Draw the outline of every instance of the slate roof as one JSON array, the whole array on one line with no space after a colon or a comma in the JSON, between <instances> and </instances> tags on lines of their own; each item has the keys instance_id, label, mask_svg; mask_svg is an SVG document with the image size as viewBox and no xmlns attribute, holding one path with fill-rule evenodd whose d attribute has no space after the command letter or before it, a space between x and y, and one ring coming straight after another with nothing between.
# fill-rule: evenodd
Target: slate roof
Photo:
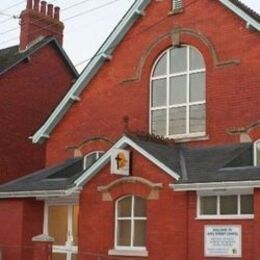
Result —
<instances>
[{"instance_id":1,"label":"slate roof","mask_svg":"<svg viewBox=\"0 0 260 260\"><path fill-rule=\"evenodd\" d=\"M260 22L260 14L259 14L255 11L249 7L239 0L229 0L229 2L233 3L235 5L240 9L244 11L244 12L250 16L258 22Z\"/></svg>"},{"instance_id":2,"label":"slate roof","mask_svg":"<svg viewBox=\"0 0 260 260\"><path fill-rule=\"evenodd\" d=\"M129 135L128 138L138 146L180 176L176 184L208 183L223 182L260 181L260 167L253 166L253 145L250 143L243 143L222 145L196 148L192 147L188 147L168 141L149 136ZM76 187L76 181L86 173L86 170L83 170L83 157L68 160L58 165L41 170L29 175L0 186L0 194L6 192L38 191L65 190Z\"/></svg>"},{"instance_id":3,"label":"slate roof","mask_svg":"<svg viewBox=\"0 0 260 260\"><path fill-rule=\"evenodd\" d=\"M47 36L40 39L29 47L29 48L22 52L19 51L19 46L14 46L0 50L0 75L4 74L4 73L12 68L21 62L27 59L28 57L47 45L48 43L53 44L56 49L60 52L65 61L76 77L78 77L78 73L71 61L65 52L55 38L55 37L51 36Z\"/></svg>"},{"instance_id":4,"label":"slate roof","mask_svg":"<svg viewBox=\"0 0 260 260\"><path fill-rule=\"evenodd\" d=\"M65 190L70 188L74 185L74 181L81 173L83 169L83 165L82 158L74 158L57 165L40 170L26 176L10 182L0 186L0 192L25 191L32 191L53 190Z\"/></svg>"}]
</instances>

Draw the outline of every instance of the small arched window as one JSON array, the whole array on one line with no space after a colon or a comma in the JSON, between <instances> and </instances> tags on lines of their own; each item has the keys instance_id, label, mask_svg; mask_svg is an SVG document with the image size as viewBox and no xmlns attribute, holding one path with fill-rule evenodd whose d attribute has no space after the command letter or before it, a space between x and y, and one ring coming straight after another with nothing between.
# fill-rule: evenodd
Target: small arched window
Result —
<instances>
[{"instance_id":1,"label":"small arched window","mask_svg":"<svg viewBox=\"0 0 260 260\"><path fill-rule=\"evenodd\" d=\"M115 249L145 249L146 219L147 221L146 208L146 201L140 197L131 195L126 197L121 198L116 202L115 225Z\"/></svg>"},{"instance_id":2,"label":"small arched window","mask_svg":"<svg viewBox=\"0 0 260 260\"><path fill-rule=\"evenodd\" d=\"M92 152L84 156L83 165L83 169L85 170L89 168L93 163L94 165L94 162L100 158L104 153L103 151L95 151L93 152Z\"/></svg>"},{"instance_id":3,"label":"small arched window","mask_svg":"<svg viewBox=\"0 0 260 260\"><path fill-rule=\"evenodd\" d=\"M256 142L255 140L254 147L254 165L256 166L260 166L260 140L259 138Z\"/></svg>"},{"instance_id":4,"label":"small arched window","mask_svg":"<svg viewBox=\"0 0 260 260\"><path fill-rule=\"evenodd\" d=\"M205 130L206 126L205 121L205 85L206 71L203 57L199 51L193 47L189 46L182 46L178 47L174 47L167 50L159 57L155 63L151 79L150 126L150 132L157 135L179 138L205 135Z\"/></svg>"}]
</instances>

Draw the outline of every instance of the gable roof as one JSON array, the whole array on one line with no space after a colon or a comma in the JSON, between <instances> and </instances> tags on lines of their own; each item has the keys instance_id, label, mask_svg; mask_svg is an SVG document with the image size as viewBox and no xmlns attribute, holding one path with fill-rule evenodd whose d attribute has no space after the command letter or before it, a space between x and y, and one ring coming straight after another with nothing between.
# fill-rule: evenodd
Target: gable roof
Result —
<instances>
[{"instance_id":1,"label":"gable roof","mask_svg":"<svg viewBox=\"0 0 260 260\"><path fill-rule=\"evenodd\" d=\"M30 56L49 44L52 44L59 52L60 53L70 69L75 76L76 77L78 77L78 73L73 64L67 55L54 36L49 36L41 38L24 51L20 52L19 50L19 46L14 46L0 50L0 75L1 75L8 71L23 61L29 58Z\"/></svg>"},{"instance_id":2,"label":"gable roof","mask_svg":"<svg viewBox=\"0 0 260 260\"><path fill-rule=\"evenodd\" d=\"M122 137L99 159L91 166L87 169L83 171L83 157L68 160L58 165L52 166L0 186L0 198L21 197L37 197L68 196L79 192L86 183L99 173L102 168L109 163L113 149L130 147L149 160L172 178L174 183L173 186L175 190L186 190L209 189L216 187L224 187L225 189L229 187L260 187L260 167L253 166L252 150L253 148L251 143L235 144L196 148L190 148L160 140L157 138L146 136L131 135Z\"/></svg>"},{"instance_id":3,"label":"gable roof","mask_svg":"<svg viewBox=\"0 0 260 260\"><path fill-rule=\"evenodd\" d=\"M120 42L124 37L128 31L139 17L144 14L144 11L149 4L150 4L151 0L137 0L130 8L126 14L121 20L116 27L111 33L92 59L90 61L85 68L81 74L78 79L73 85L62 100L55 109L48 119L44 123L38 131L34 133L31 138L33 143L37 143L43 141L44 138L49 138L49 136L52 131L69 109L73 103L72 101L79 100L79 96L91 80L96 74L100 68L103 64L105 60L110 58L113 51ZM237 0L219 0L220 2L247 22L246 23L254 28L259 31L260 29L260 19L259 15L249 8Z\"/></svg>"}]
</instances>

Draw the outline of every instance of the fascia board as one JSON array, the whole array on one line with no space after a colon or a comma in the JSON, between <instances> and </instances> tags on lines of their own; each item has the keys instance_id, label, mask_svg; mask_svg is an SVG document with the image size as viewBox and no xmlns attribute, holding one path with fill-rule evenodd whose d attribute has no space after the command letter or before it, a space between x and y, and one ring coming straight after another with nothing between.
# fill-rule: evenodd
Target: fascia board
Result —
<instances>
[{"instance_id":1,"label":"fascia board","mask_svg":"<svg viewBox=\"0 0 260 260\"><path fill-rule=\"evenodd\" d=\"M112 147L95 163L78 178L75 182L76 186L81 187L89 180L97 174L110 160L110 159L113 149L117 148L121 148L122 149L126 147L128 145L141 154L157 166L176 180L177 180L181 177L180 176L162 163L157 159L151 155L126 136L124 136Z\"/></svg>"},{"instance_id":2,"label":"fascia board","mask_svg":"<svg viewBox=\"0 0 260 260\"><path fill-rule=\"evenodd\" d=\"M152 0L138 0L132 7L115 29L110 35L94 57L88 64L75 83L55 109L51 115L47 120L41 127L31 138L33 143L38 143L44 136L48 136L65 114L72 105L71 96L79 96L83 90L92 79L103 64L106 59L102 54L110 55L113 51L116 46L122 39L126 34L131 27L138 18L140 16L139 11L143 11L150 2Z\"/></svg>"},{"instance_id":3,"label":"fascia board","mask_svg":"<svg viewBox=\"0 0 260 260\"><path fill-rule=\"evenodd\" d=\"M67 190L52 190L34 191L22 191L4 192L0 192L0 198L28 198L39 197L43 198L54 197L68 196L74 193L78 193L80 190L79 188L75 187L74 187Z\"/></svg>"},{"instance_id":4,"label":"fascia board","mask_svg":"<svg viewBox=\"0 0 260 260\"><path fill-rule=\"evenodd\" d=\"M260 23L255 20L250 16L242 10L228 0L218 0L229 9L235 13L250 25L254 27L255 29L259 31L260 29Z\"/></svg>"},{"instance_id":5,"label":"fascia board","mask_svg":"<svg viewBox=\"0 0 260 260\"><path fill-rule=\"evenodd\" d=\"M256 180L258 181L243 181L223 182L219 182L201 183L181 184L170 184L170 187L173 188L174 191L194 191L203 190L222 189L235 189L254 188L260 188L260 180Z\"/></svg>"}]
</instances>

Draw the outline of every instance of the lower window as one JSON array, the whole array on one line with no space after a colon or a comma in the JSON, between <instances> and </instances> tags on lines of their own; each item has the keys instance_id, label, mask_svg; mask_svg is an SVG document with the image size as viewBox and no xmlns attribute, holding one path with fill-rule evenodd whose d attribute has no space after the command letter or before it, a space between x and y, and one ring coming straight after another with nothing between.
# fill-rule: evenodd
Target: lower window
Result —
<instances>
[{"instance_id":1,"label":"lower window","mask_svg":"<svg viewBox=\"0 0 260 260\"><path fill-rule=\"evenodd\" d=\"M145 249L146 219L147 221L146 212L146 201L140 197L134 196L129 196L119 199L116 203L116 208L115 231L115 249Z\"/></svg>"},{"instance_id":2,"label":"lower window","mask_svg":"<svg viewBox=\"0 0 260 260\"><path fill-rule=\"evenodd\" d=\"M253 194L243 194L241 195L234 195L200 196L198 198L198 217L217 217L224 218L230 216L234 217L238 216L245 217L253 217L254 211L253 198Z\"/></svg>"},{"instance_id":3,"label":"lower window","mask_svg":"<svg viewBox=\"0 0 260 260\"><path fill-rule=\"evenodd\" d=\"M54 238L53 249L53 253L52 260L76 260L77 256L78 246L77 248L78 241L77 237L78 237L77 233L78 227L78 205L45 205L45 220L44 229L45 227L44 233Z\"/></svg>"}]
</instances>

